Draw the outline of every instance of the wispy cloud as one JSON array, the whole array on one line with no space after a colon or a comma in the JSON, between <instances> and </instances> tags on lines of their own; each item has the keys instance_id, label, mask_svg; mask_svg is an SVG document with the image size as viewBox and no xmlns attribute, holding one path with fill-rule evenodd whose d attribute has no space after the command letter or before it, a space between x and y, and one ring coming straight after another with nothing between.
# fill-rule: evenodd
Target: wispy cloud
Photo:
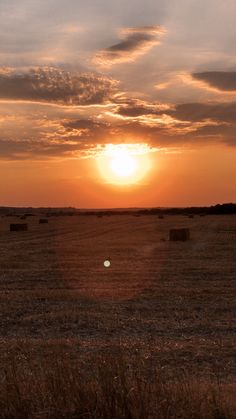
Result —
<instances>
[{"instance_id":1,"label":"wispy cloud","mask_svg":"<svg viewBox=\"0 0 236 419\"><path fill-rule=\"evenodd\" d=\"M158 26L146 26L142 27L122 29L121 33L121 41L97 53L94 59L94 63L104 66L108 66L108 67L112 65L135 60L139 56L144 54L160 42L160 36L165 33L165 28Z\"/></svg>"},{"instance_id":2,"label":"wispy cloud","mask_svg":"<svg viewBox=\"0 0 236 419\"><path fill-rule=\"evenodd\" d=\"M204 72L200 72L191 74L193 78L201 82L205 83L206 86L220 91L227 92L232 92L236 93L236 72L218 71L208 71Z\"/></svg>"},{"instance_id":3,"label":"wispy cloud","mask_svg":"<svg viewBox=\"0 0 236 419\"><path fill-rule=\"evenodd\" d=\"M117 106L115 111L118 115L126 117L135 117L144 115L148 115L152 114L159 115L172 107L168 104L158 103L150 103L146 101L138 99L131 99L125 98L123 102L119 105Z\"/></svg>"}]
</instances>

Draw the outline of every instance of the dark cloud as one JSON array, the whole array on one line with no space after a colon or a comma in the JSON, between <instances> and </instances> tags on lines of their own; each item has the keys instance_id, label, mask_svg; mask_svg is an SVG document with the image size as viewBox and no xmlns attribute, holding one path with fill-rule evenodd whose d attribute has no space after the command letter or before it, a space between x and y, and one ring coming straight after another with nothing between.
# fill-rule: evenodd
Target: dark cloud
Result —
<instances>
[{"instance_id":1,"label":"dark cloud","mask_svg":"<svg viewBox=\"0 0 236 419\"><path fill-rule=\"evenodd\" d=\"M103 104L107 103L111 98L117 89L118 82L108 77L90 73L86 73L78 74L65 71L58 68L38 68L25 72L8 71L3 69L0 73L0 99L9 100L23 100L50 103L73 106L80 105Z\"/></svg>"},{"instance_id":2,"label":"dark cloud","mask_svg":"<svg viewBox=\"0 0 236 419\"><path fill-rule=\"evenodd\" d=\"M63 126L69 130L71 129L88 130L103 128L107 126L109 124L107 124L93 120L94 119L77 119L73 120L62 121Z\"/></svg>"},{"instance_id":3,"label":"dark cloud","mask_svg":"<svg viewBox=\"0 0 236 419\"><path fill-rule=\"evenodd\" d=\"M112 128L111 128L110 124L89 118L87 119L79 119L65 120L61 122L61 124L64 130L59 129L59 136L61 131L64 137L70 138L74 141L77 138L80 142L82 139L82 144L87 147L89 144L99 142L101 143L106 142L107 137L111 136L112 132Z\"/></svg>"},{"instance_id":4,"label":"dark cloud","mask_svg":"<svg viewBox=\"0 0 236 419\"><path fill-rule=\"evenodd\" d=\"M236 102L224 103L189 103L179 104L175 106L173 105L157 104L136 100L132 100L127 103L117 106L114 113L123 117L134 118L141 117L147 115L159 116L164 115L168 115L175 119L180 121L197 122L207 120L218 121L219 123L224 122L229 122L236 123Z\"/></svg>"},{"instance_id":5,"label":"dark cloud","mask_svg":"<svg viewBox=\"0 0 236 419\"><path fill-rule=\"evenodd\" d=\"M96 54L95 58L95 62L102 65L110 65L127 61L131 61L139 55L143 54L147 51L153 46L159 43L160 35L164 33L164 29L158 26L144 26L146 27L134 28L128 28L122 31L123 40L118 43L111 46L103 50Z\"/></svg>"},{"instance_id":6,"label":"dark cloud","mask_svg":"<svg viewBox=\"0 0 236 419\"><path fill-rule=\"evenodd\" d=\"M32 145L29 142L25 141L16 141L3 138L0 138L0 155L1 159L9 158L14 159L22 158L24 159L26 158L26 154L29 153L31 154L32 149Z\"/></svg>"},{"instance_id":7,"label":"dark cloud","mask_svg":"<svg viewBox=\"0 0 236 419\"><path fill-rule=\"evenodd\" d=\"M236 102L226 103L220 103L192 103L180 104L176 106L174 110L167 110L166 113L178 119L182 120L193 121L191 122L202 121L208 119L221 122L229 122L236 123Z\"/></svg>"},{"instance_id":8,"label":"dark cloud","mask_svg":"<svg viewBox=\"0 0 236 419\"><path fill-rule=\"evenodd\" d=\"M120 115L126 117L136 117L140 116L153 114L154 115L158 115L163 114L164 110L168 109L170 107L169 105L165 105L158 103L150 103L136 99L132 99L134 100L128 100L124 103L118 106L117 107L115 112Z\"/></svg>"},{"instance_id":9,"label":"dark cloud","mask_svg":"<svg viewBox=\"0 0 236 419\"><path fill-rule=\"evenodd\" d=\"M44 141L40 142L26 141L11 141L13 140L0 139L1 152L0 155L1 159L6 160L21 160L44 159L53 158L63 156L74 157L72 156L77 155L80 150L80 144L75 142L73 143L68 142L54 143L47 143ZM82 151L85 147L81 147Z\"/></svg>"},{"instance_id":10,"label":"dark cloud","mask_svg":"<svg viewBox=\"0 0 236 419\"><path fill-rule=\"evenodd\" d=\"M208 72L202 72L194 73L193 72L192 77L197 80L205 83L209 86L218 90L229 92L236 91L236 72L216 71L210 71Z\"/></svg>"}]
</instances>

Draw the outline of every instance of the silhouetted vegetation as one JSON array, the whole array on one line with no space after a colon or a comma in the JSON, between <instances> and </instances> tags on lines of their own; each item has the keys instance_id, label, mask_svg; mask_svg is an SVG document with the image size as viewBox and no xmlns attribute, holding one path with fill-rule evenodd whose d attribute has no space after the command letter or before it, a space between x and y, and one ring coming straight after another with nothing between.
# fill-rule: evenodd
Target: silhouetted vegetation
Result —
<instances>
[{"instance_id":1,"label":"silhouetted vegetation","mask_svg":"<svg viewBox=\"0 0 236 419\"><path fill-rule=\"evenodd\" d=\"M160 216L169 215L185 215L193 218L195 214L200 216L209 215L219 215L236 214L236 203L225 203L207 207L183 207L163 208L157 207L153 208L135 209L137 208L119 209L93 210L82 210L75 208L26 208L0 207L0 215L9 216L7 217L23 216L28 217L41 214L46 217L73 216L104 216L136 214L139 215L156 215ZM26 212L30 210L32 212Z\"/></svg>"}]
</instances>

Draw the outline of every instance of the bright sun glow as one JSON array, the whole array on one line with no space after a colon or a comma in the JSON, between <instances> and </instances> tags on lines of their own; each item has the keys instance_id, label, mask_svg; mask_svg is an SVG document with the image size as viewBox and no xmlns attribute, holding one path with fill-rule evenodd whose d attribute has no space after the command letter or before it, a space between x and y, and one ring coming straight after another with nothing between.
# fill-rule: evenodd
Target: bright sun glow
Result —
<instances>
[{"instance_id":1,"label":"bright sun glow","mask_svg":"<svg viewBox=\"0 0 236 419\"><path fill-rule=\"evenodd\" d=\"M115 175L122 177L127 177L132 175L138 168L137 160L135 160L134 156L129 155L126 150L118 150L116 155L112 158L110 162L110 166Z\"/></svg>"},{"instance_id":2,"label":"bright sun glow","mask_svg":"<svg viewBox=\"0 0 236 419\"><path fill-rule=\"evenodd\" d=\"M144 144L120 144L116 145L110 144L104 147L98 159L98 166L102 175L106 182L121 185L126 185L139 182L146 174L150 167L150 160L148 156L150 149Z\"/></svg>"}]
</instances>

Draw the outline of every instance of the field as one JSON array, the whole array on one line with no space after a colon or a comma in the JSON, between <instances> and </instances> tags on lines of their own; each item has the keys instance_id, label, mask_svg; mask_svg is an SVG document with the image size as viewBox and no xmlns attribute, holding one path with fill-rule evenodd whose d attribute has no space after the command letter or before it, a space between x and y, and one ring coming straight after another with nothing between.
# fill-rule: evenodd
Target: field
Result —
<instances>
[{"instance_id":1,"label":"field","mask_svg":"<svg viewBox=\"0 0 236 419\"><path fill-rule=\"evenodd\" d=\"M234 404L233 393L236 374L235 361L236 333L236 302L235 293L236 271L236 216L210 216L189 218L185 216L167 216L163 219L153 216L136 216L131 215L49 217L49 224L38 224L38 217L28 218L29 232L9 232L9 222L19 222L18 218L2 217L0 221L0 384L3 388L7 385L10 366L14 365L15 379L26 373L28 363L36 369L43 365L52 365L56 358L70 364L69 368L74 368L79 364L81 370L87 377L99 362L120 362L133 364L137 358L145 376L158 369L172 381L182 374L193 382L210 383L215 380L222 387L231 410L231 416L213 416L218 417L233 417ZM191 240L186 242L169 242L168 237L169 229L175 227L189 227L191 232ZM109 268L103 267L106 259L112 261ZM42 417L55 417L46 412ZM57 413L57 417L80 417L84 416L61 416ZM4 413L2 417L15 417ZM176 417L170 414L162 417ZM19 417L27 417L25 412Z\"/></svg>"}]
</instances>

